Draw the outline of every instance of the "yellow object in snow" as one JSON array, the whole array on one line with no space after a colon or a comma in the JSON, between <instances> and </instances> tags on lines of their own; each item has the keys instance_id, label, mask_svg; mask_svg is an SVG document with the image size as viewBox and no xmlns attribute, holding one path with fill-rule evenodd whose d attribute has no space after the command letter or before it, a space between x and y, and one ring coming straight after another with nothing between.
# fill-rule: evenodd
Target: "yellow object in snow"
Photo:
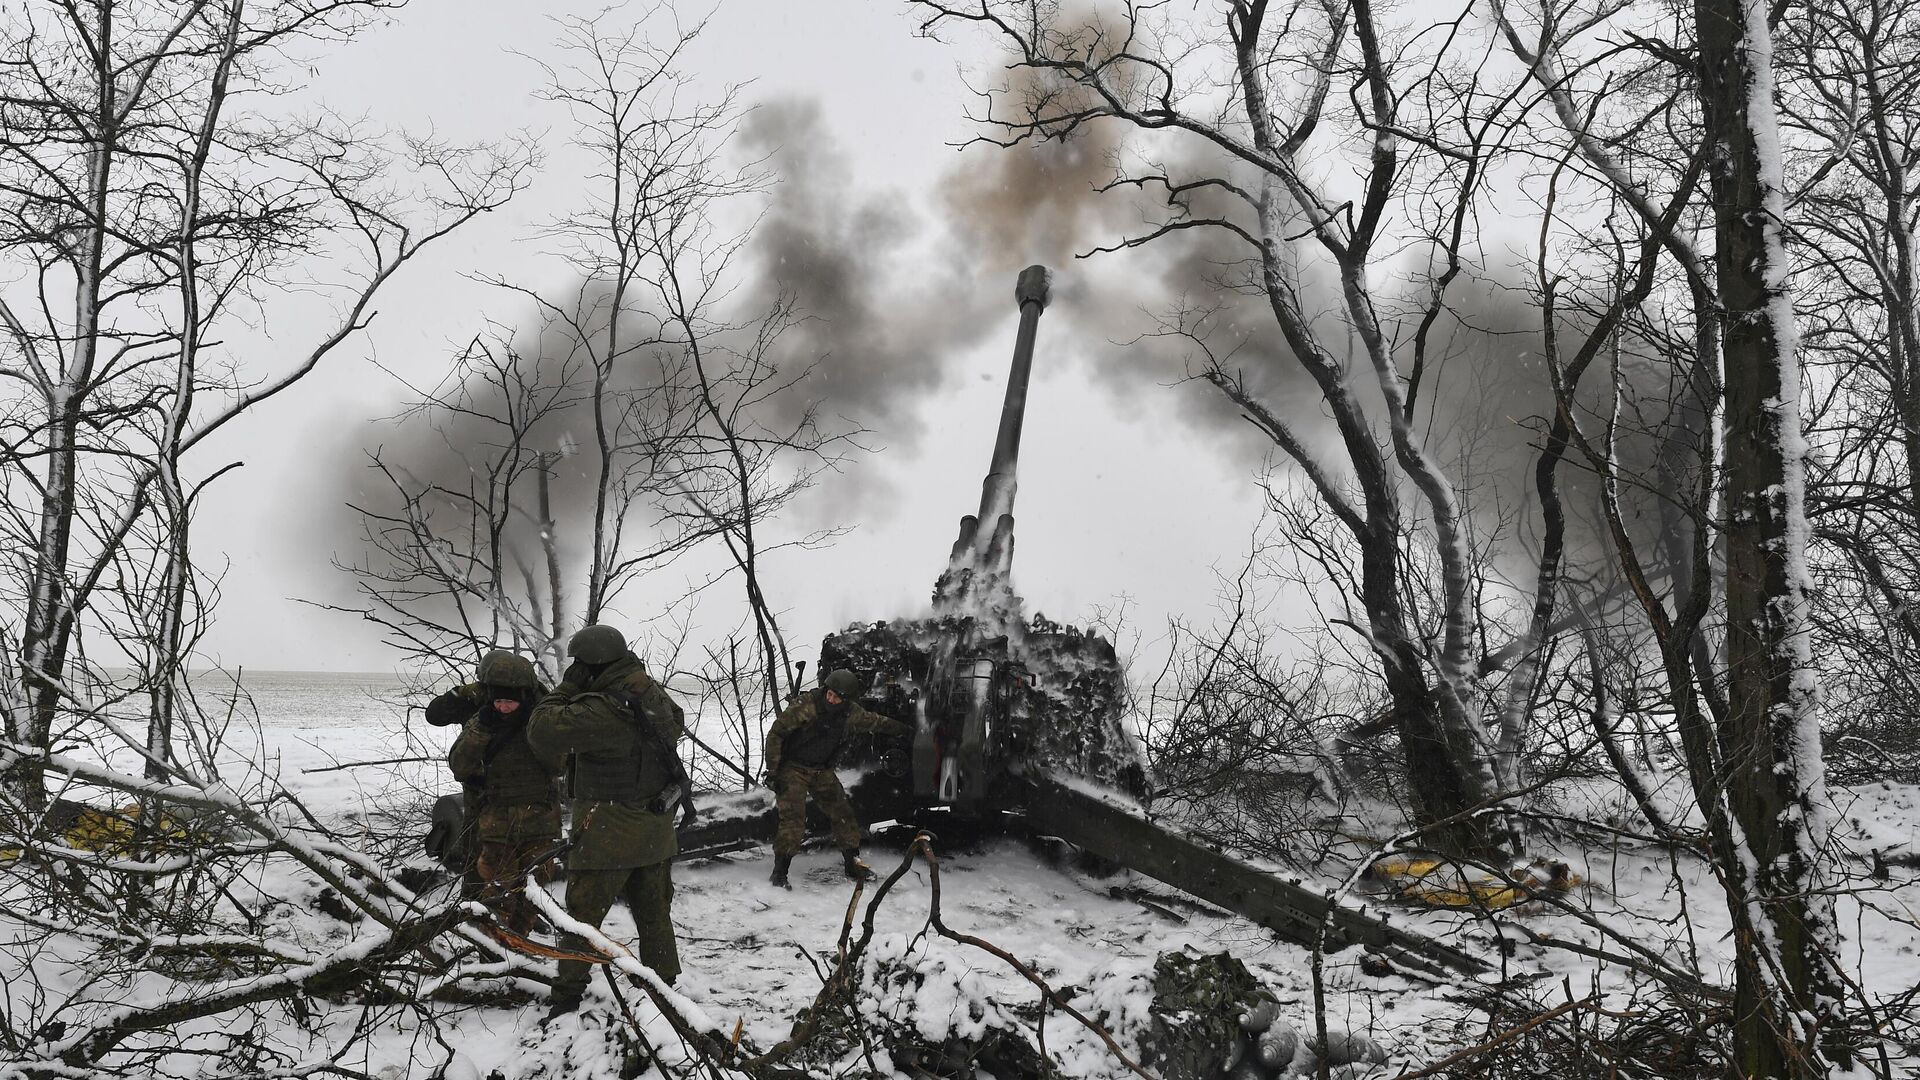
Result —
<instances>
[{"instance_id":1,"label":"yellow object in snow","mask_svg":"<svg viewBox=\"0 0 1920 1080\"><path fill-rule=\"evenodd\" d=\"M110 855L123 855L129 852L137 839L148 843L186 838L186 831L183 822L163 812L157 817L157 827L138 836L141 807L136 804L107 808L66 800L57 800L47 815L49 830L70 848ZM0 848L0 862L13 861L22 854L19 847Z\"/></svg>"},{"instance_id":2,"label":"yellow object in snow","mask_svg":"<svg viewBox=\"0 0 1920 1080\"><path fill-rule=\"evenodd\" d=\"M1395 891L1399 896L1437 907L1502 909L1531 899L1542 891L1566 892L1579 885L1583 879L1565 863L1555 860L1539 860L1511 871L1505 878L1483 872L1463 873L1458 863L1433 856L1389 856L1371 864L1365 878Z\"/></svg>"}]
</instances>

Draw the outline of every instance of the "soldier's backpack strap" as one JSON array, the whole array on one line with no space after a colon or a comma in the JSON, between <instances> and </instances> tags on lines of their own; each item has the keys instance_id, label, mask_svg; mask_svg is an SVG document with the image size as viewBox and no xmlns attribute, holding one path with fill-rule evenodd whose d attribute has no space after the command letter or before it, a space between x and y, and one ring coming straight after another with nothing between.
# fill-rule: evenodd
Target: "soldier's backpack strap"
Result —
<instances>
[{"instance_id":1,"label":"soldier's backpack strap","mask_svg":"<svg viewBox=\"0 0 1920 1080\"><path fill-rule=\"evenodd\" d=\"M614 692L616 697L625 706L639 733L646 752L657 756L667 765L670 783L659 799L662 812L671 813L677 805L682 815L680 825L691 825L697 816L690 777L676 747L670 744L649 719L643 702L638 694L622 689ZM677 704L668 696L667 701L680 717L685 716Z\"/></svg>"}]
</instances>

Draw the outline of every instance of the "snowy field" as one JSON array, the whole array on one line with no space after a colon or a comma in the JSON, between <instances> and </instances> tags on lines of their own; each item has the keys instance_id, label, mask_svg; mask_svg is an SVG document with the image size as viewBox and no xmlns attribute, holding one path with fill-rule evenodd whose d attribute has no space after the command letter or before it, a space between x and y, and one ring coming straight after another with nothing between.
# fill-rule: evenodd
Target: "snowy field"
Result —
<instances>
[{"instance_id":1,"label":"snowy field","mask_svg":"<svg viewBox=\"0 0 1920 1080\"><path fill-rule=\"evenodd\" d=\"M1229 953L1244 963L1280 1003L1281 1017L1303 1031L1313 1026L1311 956L1247 921L1194 902L1156 882L1127 874L1096 878L1056 863L1023 841L1000 839L940 852L943 920L1020 958L1137 1056L1152 1006L1151 978L1161 953ZM1610 1008L1632 1009L1628 975L1617 958L1698 968L1730 985L1726 914L1705 865L1623 838L1559 843L1586 883L1564 899L1572 912L1537 902L1488 917L1401 908L1424 931L1481 954L1516 978L1508 987L1544 1009L1596 992ZM765 1049L783 1040L830 970L853 892L831 850L812 850L796 861L792 893L768 887L769 853L763 848L677 865L674 911L685 972L676 989L715 1027ZM247 680L262 721L257 731L230 730L235 752L258 752L289 788L351 845L414 855L430 797L454 788L435 759L444 751L454 732L403 721L398 688L376 677L251 673ZM274 1035L291 1061L315 1061L356 1031L355 1059L337 1064L371 1076L467 1078L612 1075L611 1027L627 1023L604 982L596 979L584 1013L543 1027L540 1005L436 1007L430 1022L417 1010L340 1008L308 1032L289 1022ZM998 1029L1031 1031L1041 1016L1035 987L998 957L927 933L931 883L927 866L916 863L876 913L863 1011L886 1027L914 1031L922 1040L972 1042ZM1854 976L1874 997L1891 998L1920 982L1920 790L1879 785L1840 793L1852 886L1866 891L1840 901ZM1487 989L1471 980L1361 971L1358 949L1330 955L1325 970L1328 1026L1368 1034L1392 1055L1379 1077L1421 1068L1500 1029L1477 1006ZM289 863L257 883L271 897L272 933L308 956L345 945L368 930L321 914L318 882ZM1132 1075L1090 1031L1056 1009L1048 1009L1042 1044L1065 1076ZM1561 794L1563 813L1633 823L1609 795ZM678 1041L638 993L626 992L636 1019L670 1061ZM78 989L76 1006L139 998L137 987ZM901 863L901 847L870 846L867 857L883 875ZM1308 885L1334 889L1353 867L1329 862ZM632 926L622 907L604 927L615 940L630 940ZM908 1074L880 1048L868 1067ZM57 985L62 974L51 967L37 974ZM1913 1033L1909 1015L1888 1033ZM1874 850L1887 877L1873 878ZM168 1068L192 1075L190 1060ZM429 898L451 895L444 883Z\"/></svg>"}]
</instances>

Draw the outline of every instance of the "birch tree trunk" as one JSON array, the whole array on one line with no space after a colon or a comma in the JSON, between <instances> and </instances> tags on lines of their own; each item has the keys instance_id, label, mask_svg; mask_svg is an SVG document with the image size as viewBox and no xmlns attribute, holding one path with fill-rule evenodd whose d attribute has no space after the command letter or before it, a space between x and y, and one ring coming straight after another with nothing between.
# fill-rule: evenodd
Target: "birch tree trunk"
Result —
<instances>
[{"instance_id":1,"label":"birch tree trunk","mask_svg":"<svg viewBox=\"0 0 1920 1080\"><path fill-rule=\"evenodd\" d=\"M25 734L28 745L47 746L60 702L58 686L64 675L73 626L73 609L67 592L73 528L79 497L77 439L97 353L108 208L121 107L113 68L114 24L110 10L102 5L83 32L94 44L90 114L79 124L87 140L84 214L70 259L73 275L73 335L55 384L43 386L47 430L46 481L40 492L38 538L22 635L22 669L30 700ZM44 782L38 763L22 759L12 780L28 808L37 813L45 804Z\"/></svg>"}]
</instances>

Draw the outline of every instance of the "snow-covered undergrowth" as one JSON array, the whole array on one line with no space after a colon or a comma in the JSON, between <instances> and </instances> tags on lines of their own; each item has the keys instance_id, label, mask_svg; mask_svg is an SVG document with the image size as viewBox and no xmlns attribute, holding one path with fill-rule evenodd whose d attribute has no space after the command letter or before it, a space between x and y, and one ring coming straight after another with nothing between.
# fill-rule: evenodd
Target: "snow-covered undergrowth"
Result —
<instances>
[{"instance_id":1,"label":"snow-covered undergrowth","mask_svg":"<svg viewBox=\"0 0 1920 1080\"><path fill-rule=\"evenodd\" d=\"M1055 1005L1004 958L930 930L934 876L925 859L915 859L876 909L870 885L857 908L832 851L807 852L795 863L792 893L767 886L768 853L752 849L675 866L685 1012L751 1057L786 1041L836 965L848 919L856 943L870 914L873 932L856 964L848 1014L822 1020L812 1042L781 1063L820 1075L998 1074L1042 1054L1065 1077L1133 1076L1100 1034ZM1369 1035L1391 1055L1382 1077L1429 1065L1538 1012L1575 1002L1568 1020L1654 1014L1655 985L1698 978L1708 993L1730 984L1727 910L1705 862L1631 836L1633 817L1619 794L1598 785L1557 790L1551 806L1569 819L1621 823L1623 832L1567 826L1550 843L1586 880L1580 890L1495 913L1404 909L1410 925L1480 954L1509 977L1497 994L1492 979L1432 978L1384 966L1355 949L1327 956L1323 972L1327 1029ZM99 1065L148 1075L314 1075L471 1078L597 1077L639 1072L649 1047L676 1074L690 1051L641 988L596 977L582 1012L542 1025L542 961L507 958L456 932L366 982L345 974L126 1038ZM82 1033L130 1010L270 985L378 949L397 933L345 904L301 861L279 853L246 857L250 873L193 899L203 925L154 928L138 941L108 942L77 920L37 920L23 888L40 879L8 868L0 885L0 953L9 1037L2 1074L28 1075ZM1229 954L1244 964L1296 1031L1316 1028L1312 954L1248 922L1130 873L1095 877L1011 839L965 846L937 844L944 925L1008 952L1151 1071L1155 965L1164 954ZM1849 893L1841 902L1850 970L1869 1001L1910 993L1920 947L1920 789L1884 784L1836 792ZM431 794L449 786L431 763L396 763L320 773L305 769L398 756L399 730L359 725L274 740L282 780L346 847L369 852L388 869L425 867L416 847ZM1912 1068L1913 1006L1889 1005L1884 1048L1894 1068ZM443 911L452 901L453 884L441 878L413 898L381 895L387 913ZM1356 864L1332 857L1306 871L1310 887L1337 889ZM908 858L896 839L867 853L883 875ZM271 811L314 845L322 838L289 803ZM632 920L617 907L604 928L615 941L631 940ZM194 963L155 963L155 948L171 940ZM94 1075L70 1061L40 1075ZM224 934L230 948L211 948L193 934Z\"/></svg>"}]
</instances>

